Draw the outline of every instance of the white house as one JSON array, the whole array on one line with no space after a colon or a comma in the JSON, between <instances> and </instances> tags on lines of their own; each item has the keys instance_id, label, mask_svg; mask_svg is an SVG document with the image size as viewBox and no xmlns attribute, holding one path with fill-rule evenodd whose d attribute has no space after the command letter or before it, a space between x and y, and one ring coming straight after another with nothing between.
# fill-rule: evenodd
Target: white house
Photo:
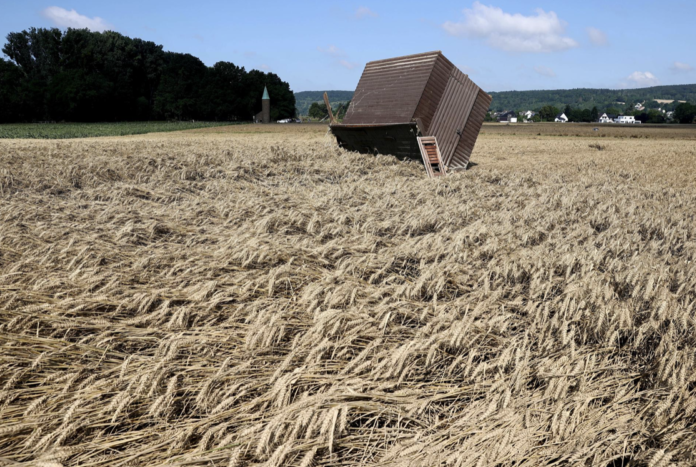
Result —
<instances>
[{"instance_id":1,"label":"white house","mask_svg":"<svg viewBox=\"0 0 696 467\"><path fill-rule=\"evenodd\" d=\"M555 117L555 122L560 122L564 123L568 122L568 119L564 112L560 114Z\"/></svg>"},{"instance_id":2,"label":"white house","mask_svg":"<svg viewBox=\"0 0 696 467\"><path fill-rule=\"evenodd\" d=\"M500 114L497 116L498 120L498 122L503 123L517 123L517 116L516 112L512 111L508 111Z\"/></svg>"},{"instance_id":3,"label":"white house","mask_svg":"<svg viewBox=\"0 0 696 467\"><path fill-rule=\"evenodd\" d=\"M633 116L617 116L619 117L615 119L615 123L626 124L635 124L636 122L635 117Z\"/></svg>"},{"instance_id":4,"label":"white house","mask_svg":"<svg viewBox=\"0 0 696 467\"><path fill-rule=\"evenodd\" d=\"M525 112L524 111L523 115L525 119L529 120L533 118L533 117L537 115L537 113L533 111L529 110Z\"/></svg>"},{"instance_id":5,"label":"white house","mask_svg":"<svg viewBox=\"0 0 696 467\"><path fill-rule=\"evenodd\" d=\"M617 116L605 113L604 113L600 115L598 119L598 123L613 123Z\"/></svg>"}]
</instances>

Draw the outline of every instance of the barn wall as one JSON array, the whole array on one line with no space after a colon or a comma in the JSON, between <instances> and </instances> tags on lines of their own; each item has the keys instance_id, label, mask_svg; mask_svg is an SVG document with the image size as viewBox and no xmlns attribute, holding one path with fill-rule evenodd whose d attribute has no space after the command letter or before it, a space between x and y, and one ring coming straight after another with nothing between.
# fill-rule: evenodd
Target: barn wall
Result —
<instances>
[{"instance_id":1,"label":"barn wall","mask_svg":"<svg viewBox=\"0 0 696 467\"><path fill-rule=\"evenodd\" d=\"M482 90L479 89L475 102L470 114L463 132L463 136L459 142L450 161L446 165L452 169L466 169L486 114L492 101L492 97Z\"/></svg>"},{"instance_id":2,"label":"barn wall","mask_svg":"<svg viewBox=\"0 0 696 467\"><path fill-rule=\"evenodd\" d=\"M455 67L451 71L448 82L432 121L428 133L437 138L438 146L442 155L444 164L448 166L457 147L464 136L466 124L480 89L463 73Z\"/></svg>"},{"instance_id":3,"label":"barn wall","mask_svg":"<svg viewBox=\"0 0 696 467\"><path fill-rule=\"evenodd\" d=\"M345 125L332 125L331 130L340 146L348 150L369 154L388 154L404 159L410 159L421 160L420 152L417 139L417 126L413 123L408 124L352 127Z\"/></svg>"}]
</instances>

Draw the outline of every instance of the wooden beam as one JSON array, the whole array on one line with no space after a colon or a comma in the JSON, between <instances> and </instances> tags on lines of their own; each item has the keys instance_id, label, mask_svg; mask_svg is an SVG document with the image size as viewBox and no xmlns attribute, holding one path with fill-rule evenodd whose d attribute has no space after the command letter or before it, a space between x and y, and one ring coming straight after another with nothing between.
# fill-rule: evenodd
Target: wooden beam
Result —
<instances>
[{"instance_id":1,"label":"wooden beam","mask_svg":"<svg viewBox=\"0 0 696 467\"><path fill-rule=\"evenodd\" d=\"M337 123L336 119L334 117L329 100L327 92L325 92L323 96L324 102L326 106L331 123L333 124Z\"/></svg>"}]
</instances>

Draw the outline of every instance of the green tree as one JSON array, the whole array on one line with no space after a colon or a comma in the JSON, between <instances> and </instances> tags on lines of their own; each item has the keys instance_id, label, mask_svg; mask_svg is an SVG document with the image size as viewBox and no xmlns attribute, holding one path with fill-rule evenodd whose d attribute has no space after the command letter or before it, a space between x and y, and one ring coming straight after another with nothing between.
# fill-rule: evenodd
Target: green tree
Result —
<instances>
[{"instance_id":1,"label":"green tree","mask_svg":"<svg viewBox=\"0 0 696 467\"><path fill-rule=\"evenodd\" d=\"M47 105L51 119L61 121L101 121L112 120L110 106L114 89L113 83L97 72L90 72L83 70L66 70L54 76L49 86L46 98Z\"/></svg>"},{"instance_id":2,"label":"green tree","mask_svg":"<svg viewBox=\"0 0 696 467\"><path fill-rule=\"evenodd\" d=\"M0 123L6 123L14 121L17 119L24 119L28 117L25 113L31 108L22 104L27 97L26 90L23 85L21 69L13 63L0 58Z\"/></svg>"},{"instance_id":3,"label":"green tree","mask_svg":"<svg viewBox=\"0 0 696 467\"><path fill-rule=\"evenodd\" d=\"M20 69L22 76L22 84L26 94L23 101L28 108L24 112L33 118L45 120L50 119L50 113L47 107L46 96L48 87L53 77L60 69L62 32L58 28L46 29L31 28L18 33L8 33L7 42L2 49L3 53Z\"/></svg>"},{"instance_id":4,"label":"green tree","mask_svg":"<svg viewBox=\"0 0 696 467\"><path fill-rule=\"evenodd\" d=\"M674 112L674 119L680 123L686 124L693 123L696 116L696 106L689 103L682 103L677 106Z\"/></svg>"},{"instance_id":5,"label":"green tree","mask_svg":"<svg viewBox=\"0 0 696 467\"><path fill-rule=\"evenodd\" d=\"M23 74L29 79L47 81L60 69L61 49L63 34L59 28L45 29L31 28L18 33L12 32L7 35L7 42L1 51L21 69Z\"/></svg>"},{"instance_id":6,"label":"green tree","mask_svg":"<svg viewBox=\"0 0 696 467\"><path fill-rule=\"evenodd\" d=\"M574 109L569 105L567 105L564 111L564 112L566 116L570 122L578 122L582 121L582 111L578 109Z\"/></svg>"},{"instance_id":7,"label":"green tree","mask_svg":"<svg viewBox=\"0 0 696 467\"><path fill-rule=\"evenodd\" d=\"M591 110L590 115L590 119L589 121L593 122L597 122L599 118L599 112L596 106L594 106Z\"/></svg>"},{"instance_id":8,"label":"green tree","mask_svg":"<svg viewBox=\"0 0 696 467\"><path fill-rule=\"evenodd\" d=\"M200 91L200 83L204 80L207 70L205 66L201 60L189 54L166 52L165 57L165 66L162 72L161 81L156 93L154 109L157 114L166 119L183 120L198 119L201 112L199 99Z\"/></svg>"},{"instance_id":9,"label":"green tree","mask_svg":"<svg viewBox=\"0 0 696 467\"><path fill-rule=\"evenodd\" d=\"M576 121L586 123L594 121L592 118L592 111L589 109L582 109L584 110L576 111Z\"/></svg>"},{"instance_id":10,"label":"green tree","mask_svg":"<svg viewBox=\"0 0 696 467\"><path fill-rule=\"evenodd\" d=\"M544 121L554 121L555 117L560 113L557 107L548 105L542 107L539 111L540 118Z\"/></svg>"},{"instance_id":11,"label":"green tree","mask_svg":"<svg viewBox=\"0 0 696 467\"><path fill-rule=\"evenodd\" d=\"M663 114L659 111L655 109L651 109L645 112L642 112L636 116L635 115L636 120L640 121L643 123L659 124L665 122L665 118Z\"/></svg>"},{"instance_id":12,"label":"green tree","mask_svg":"<svg viewBox=\"0 0 696 467\"><path fill-rule=\"evenodd\" d=\"M217 62L214 66L208 69L201 96L201 109L207 120L233 121L245 118L242 107L242 97L244 93L244 77L246 73L243 67L239 67L229 62Z\"/></svg>"},{"instance_id":13,"label":"green tree","mask_svg":"<svg viewBox=\"0 0 696 467\"><path fill-rule=\"evenodd\" d=\"M322 119L328 116L327 106L323 103L319 103L315 102L310 105L308 112L309 117L316 119Z\"/></svg>"}]
</instances>

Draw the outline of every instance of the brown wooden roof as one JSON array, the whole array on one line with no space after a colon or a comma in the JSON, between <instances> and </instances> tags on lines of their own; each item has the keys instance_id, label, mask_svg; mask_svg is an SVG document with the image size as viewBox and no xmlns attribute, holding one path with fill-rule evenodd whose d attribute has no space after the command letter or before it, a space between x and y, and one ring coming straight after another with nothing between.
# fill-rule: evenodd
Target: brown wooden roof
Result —
<instances>
[{"instance_id":1,"label":"brown wooden roof","mask_svg":"<svg viewBox=\"0 0 696 467\"><path fill-rule=\"evenodd\" d=\"M490 105L491 97L482 90L440 52L431 52L369 62L366 66L341 126L332 124L332 128L342 127L343 141L351 138L345 138L345 130L372 125L417 123L422 136L436 136L444 163L453 168L465 168L467 164L486 112ZM361 152L363 148L351 148Z\"/></svg>"}]
</instances>

